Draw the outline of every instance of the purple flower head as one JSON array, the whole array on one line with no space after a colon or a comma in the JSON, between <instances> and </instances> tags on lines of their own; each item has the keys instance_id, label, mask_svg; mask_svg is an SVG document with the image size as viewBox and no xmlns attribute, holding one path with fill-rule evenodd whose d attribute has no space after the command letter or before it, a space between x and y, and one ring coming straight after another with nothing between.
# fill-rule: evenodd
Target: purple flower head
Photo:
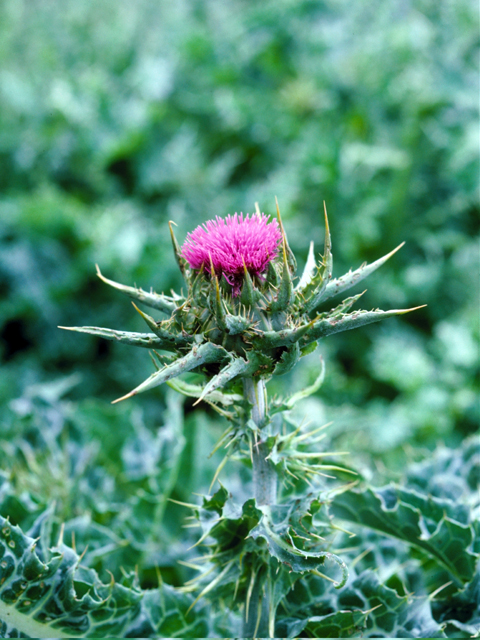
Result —
<instances>
[{"instance_id":1,"label":"purple flower head","mask_svg":"<svg viewBox=\"0 0 480 640\"><path fill-rule=\"evenodd\" d=\"M192 269L199 269L203 267L204 271L210 273L212 261L215 273L219 277L223 274L228 283L232 285L232 296L237 296L240 291L244 274L244 263L251 276L259 276L266 270L268 263L276 257L282 236L277 220L268 223L270 217L263 214L247 214L245 219L242 212L240 216L236 213L223 218L217 216L215 220L210 220L189 233L181 251L181 255L189 264Z\"/></svg>"}]
</instances>

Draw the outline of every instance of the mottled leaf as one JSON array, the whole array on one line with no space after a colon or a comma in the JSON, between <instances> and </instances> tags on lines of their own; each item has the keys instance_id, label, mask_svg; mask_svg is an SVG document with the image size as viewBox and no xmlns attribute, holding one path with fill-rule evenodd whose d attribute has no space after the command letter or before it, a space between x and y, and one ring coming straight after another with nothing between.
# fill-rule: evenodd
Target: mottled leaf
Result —
<instances>
[{"instance_id":1,"label":"mottled leaf","mask_svg":"<svg viewBox=\"0 0 480 640\"><path fill-rule=\"evenodd\" d=\"M257 507L264 513L257 526L251 530L249 536L254 539L261 538L266 540L270 554L280 562L287 565L293 571L299 573L315 570L327 560L336 564L340 568L341 576L335 586L339 588L344 585L348 576L348 570L344 562L335 554L325 551L313 551L297 548L288 530L290 525L289 520L285 519L278 523L274 523L270 507ZM304 510L297 504L299 514L304 514Z\"/></svg>"},{"instance_id":2,"label":"mottled leaf","mask_svg":"<svg viewBox=\"0 0 480 640\"><path fill-rule=\"evenodd\" d=\"M447 569L454 581L460 585L472 579L477 557L471 550L474 536L473 528L468 521L468 508L464 505L423 495L415 491L390 485L381 489L366 488L342 493L334 498L330 512L337 517L384 533L421 549Z\"/></svg>"},{"instance_id":3,"label":"mottled leaf","mask_svg":"<svg viewBox=\"0 0 480 640\"><path fill-rule=\"evenodd\" d=\"M24 534L18 526L13 526L4 518L0 516L0 637L65 638L70 637L150 637L166 636L199 637L206 634L208 628L204 614L197 614L197 610L186 613L192 601L189 596L177 592L171 587L164 585L150 591L142 591L135 583L134 578L126 578L122 584L112 581L108 586L102 583L95 572L82 566L81 560L75 551L59 541L58 545L50 550L49 559L41 560L36 551L36 541Z\"/></svg>"},{"instance_id":4,"label":"mottled leaf","mask_svg":"<svg viewBox=\"0 0 480 640\"><path fill-rule=\"evenodd\" d=\"M327 590L324 582L314 576L305 576L297 582L284 601L284 607L279 609L276 630L276 635L282 637L291 637L297 635L326 638L351 637L384 637L395 638L418 637L445 637L442 626L433 618L428 597L417 597L411 594L401 596L393 589L381 584L375 573L369 571L362 573L349 582L341 591Z\"/></svg>"}]
</instances>

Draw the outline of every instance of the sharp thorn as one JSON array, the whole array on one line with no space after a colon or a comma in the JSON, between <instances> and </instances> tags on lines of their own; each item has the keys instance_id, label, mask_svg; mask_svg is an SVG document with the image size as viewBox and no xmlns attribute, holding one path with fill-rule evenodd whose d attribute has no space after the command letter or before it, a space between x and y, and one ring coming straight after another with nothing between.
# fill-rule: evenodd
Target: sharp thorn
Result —
<instances>
[{"instance_id":1,"label":"sharp thorn","mask_svg":"<svg viewBox=\"0 0 480 640\"><path fill-rule=\"evenodd\" d=\"M131 392L124 396L117 399L111 402L112 405L133 397L137 393Z\"/></svg>"}]
</instances>

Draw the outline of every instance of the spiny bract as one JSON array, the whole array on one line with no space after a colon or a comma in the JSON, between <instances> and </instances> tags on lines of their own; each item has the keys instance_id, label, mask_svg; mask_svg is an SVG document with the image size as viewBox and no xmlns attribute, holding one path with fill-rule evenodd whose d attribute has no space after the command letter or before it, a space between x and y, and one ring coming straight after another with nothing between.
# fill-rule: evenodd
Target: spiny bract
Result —
<instances>
[{"instance_id":1,"label":"spiny bract","mask_svg":"<svg viewBox=\"0 0 480 640\"><path fill-rule=\"evenodd\" d=\"M167 296L120 284L105 278L97 267L97 274L104 282L128 295L136 301L163 313L168 318L158 321L136 307L150 329L151 333L135 333L95 327L72 327L68 329L154 350L161 367L153 359L157 370L141 384L117 402L157 386L189 371L203 371L210 377L198 397L214 403L219 389L238 377L267 377L283 374L291 370L302 356L313 351L321 338L410 311L396 310L348 311L362 294L347 298L330 311L319 312L320 307L326 300L351 288L383 264L401 245L380 259L337 278L332 277L331 241L326 210L324 252L317 263L312 242L303 274L295 286L296 262L288 244L277 203L278 222L267 223L269 219L258 211L250 217L237 216L208 222L189 235L182 250L169 224L175 256L187 286L186 295ZM237 245L235 255L226 256L229 242ZM172 355L160 355L155 350L168 351ZM277 246L281 242L281 253L277 255ZM205 264L208 255L210 265Z\"/></svg>"}]
</instances>

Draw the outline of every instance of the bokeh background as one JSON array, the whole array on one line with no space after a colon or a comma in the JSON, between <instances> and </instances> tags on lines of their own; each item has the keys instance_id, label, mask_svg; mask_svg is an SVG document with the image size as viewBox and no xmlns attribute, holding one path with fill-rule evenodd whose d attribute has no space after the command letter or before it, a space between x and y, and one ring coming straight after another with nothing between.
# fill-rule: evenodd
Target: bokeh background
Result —
<instances>
[{"instance_id":1,"label":"bokeh background","mask_svg":"<svg viewBox=\"0 0 480 640\"><path fill-rule=\"evenodd\" d=\"M315 424L332 420L331 436L336 446L348 448L355 456L352 464L393 479L407 457L424 457L440 443L455 447L478 428L479 257L478 140L478 8L475 0L369 0L361 3L344 0L217 0L161 2L150 0L55 1L3 0L0 4L0 409L1 468L19 496L27 489L40 502L54 497L67 518L89 512L99 527L128 515L111 505L126 499L120 491L132 481L140 492L163 454L154 434L173 415L171 443L179 443L180 485L172 474L166 491L187 500L193 490L207 490L215 465L205 459L222 426L216 415L187 401L182 409L163 387L113 408L109 402L130 390L153 371L147 352L56 329L57 325L92 325L133 330L145 328L126 298L105 286L95 276L95 262L112 280L162 291L183 286L171 250L167 221L175 220L178 240L204 220L237 211L252 212L257 201L262 211L273 215L277 195L291 246L303 267L310 240L322 251L324 199L331 222L335 276L381 256L405 240L405 247L367 281L363 308L427 307L401 318L332 337L320 346L328 373L323 388L298 410ZM319 368L318 353L305 359L295 373L273 382L276 391L298 389L314 380ZM177 513L170 504L171 558L178 538ZM186 421L183 436L176 433L183 411ZM8 509L29 510L17 500ZM178 582L177 568L165 577ZM102 491L91 501L93 485ZM148 584L148 562L141 579Z\"/></svg>"}]
</instances>

